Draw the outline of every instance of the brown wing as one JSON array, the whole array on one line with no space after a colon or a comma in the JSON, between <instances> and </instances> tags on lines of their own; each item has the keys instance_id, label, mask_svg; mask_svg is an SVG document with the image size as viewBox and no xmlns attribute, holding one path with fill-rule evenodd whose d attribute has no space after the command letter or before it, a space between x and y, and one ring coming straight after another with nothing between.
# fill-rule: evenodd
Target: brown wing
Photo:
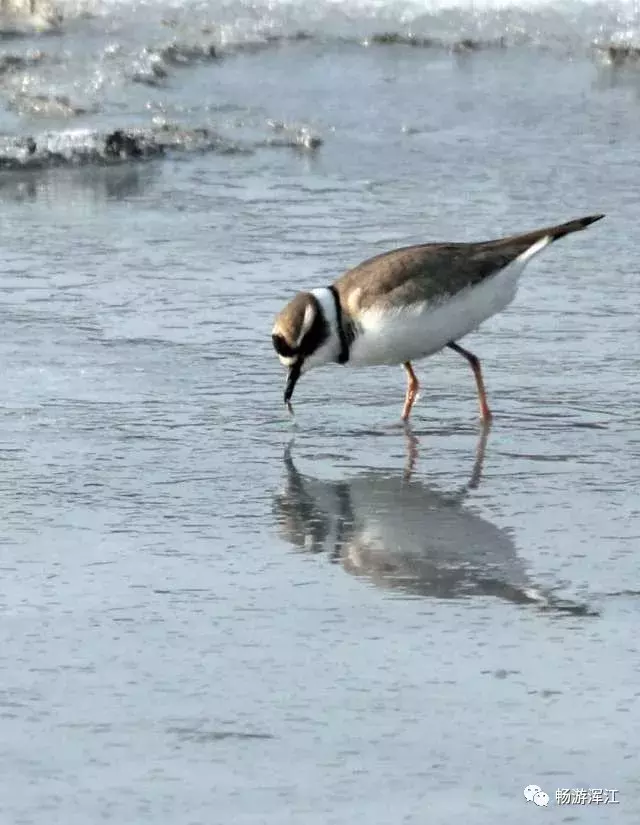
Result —
<instances>
[{"instance_id":1,"label":"brown wing","mask_svg":"<svg viewBox=\"0 0 640 825\"><path fill-rule=\"evenodd\" d=\"M475 243L429 243L397 249L369 259L343 274L335 283L344 307L351 311L362 310L381 302L392 305L417 303L455 294L466 287L476 284L501 270L538 241L548 236L554 241L568 234L585 228L605 215L595 215L574 220L567 223L495 240ZM357 290L357 307L349 305L348 297L353 294Z\"/></svg>"}]
</instances>

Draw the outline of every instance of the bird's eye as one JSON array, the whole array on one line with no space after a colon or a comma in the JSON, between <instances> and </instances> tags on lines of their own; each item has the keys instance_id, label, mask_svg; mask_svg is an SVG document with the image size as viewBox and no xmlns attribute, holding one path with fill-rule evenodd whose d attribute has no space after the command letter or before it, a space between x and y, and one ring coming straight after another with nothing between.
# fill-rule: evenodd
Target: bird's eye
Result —
<instances>
[{"instance_id":1,"label":"bird's eye","mask_svg":"<svg viewBox=\"0 0 640 825\"><path fill-rule=\"evenodd\" d=\"M297 356L298 350L290 346L284 338L284 337L278 334L272 335L273 345L277 353L282 357L291 358Z\"/></svg>"}]
</instances>

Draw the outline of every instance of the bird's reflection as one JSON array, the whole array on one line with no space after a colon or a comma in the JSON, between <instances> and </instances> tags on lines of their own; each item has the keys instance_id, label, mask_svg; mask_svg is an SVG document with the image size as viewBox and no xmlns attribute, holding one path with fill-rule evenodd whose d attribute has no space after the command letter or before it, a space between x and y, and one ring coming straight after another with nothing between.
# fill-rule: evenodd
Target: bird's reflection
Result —
<instances>
[{"instance_id":1,"label":"bird's reflection","mask_svg":"<svg viewBox=\"0 0 640 825\"><path fill-rule=\"evenodd\" d=\"M325 552L351 574L365 577L375 585L417 596L448 599L468 597L497 597L513 603L529 604L581 614L587 612L585 606L557 599L534 584L520 558L510 533L478 515L463 504L468 492L480 483L489 431L485 429L481 435L470 480L460 491L446 494L413 477L418 454L418 441L407 433L407 463L403 473L394 474L384 471L371 471L349 480L325 481L301 473L295 465L290 444L285 451L286 488L274 498L280 533L295 547L310 553Z\"/></svg>"}]
</instances>

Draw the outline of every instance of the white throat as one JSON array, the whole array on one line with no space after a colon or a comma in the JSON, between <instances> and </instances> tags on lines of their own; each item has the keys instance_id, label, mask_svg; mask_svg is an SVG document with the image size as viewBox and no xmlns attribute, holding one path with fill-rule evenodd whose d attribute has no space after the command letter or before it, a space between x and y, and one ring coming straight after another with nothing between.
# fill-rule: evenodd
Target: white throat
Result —
<instances>
[{"instance_id":1,"label":"white throat","mask_svg":"<svg viewBox=\"0 0 640 825\"><path fill-rule=\"evenodd\" d=\"M336 362L341 350L341 342L338 324L338 315L334 295L328 287L322 287L309 291L317 300L324 318L329 328L329 335L325 342L311 355L305 361L303 371L315 367Z\"/></svg>"}]
</instances>

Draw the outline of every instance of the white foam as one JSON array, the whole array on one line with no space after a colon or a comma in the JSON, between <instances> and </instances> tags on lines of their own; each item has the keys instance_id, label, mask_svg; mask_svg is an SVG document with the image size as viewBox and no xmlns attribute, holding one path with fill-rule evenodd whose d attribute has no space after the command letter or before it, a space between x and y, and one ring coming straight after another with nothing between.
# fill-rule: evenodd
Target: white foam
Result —
<instances>
[{"instance_id":1,"label":"white foam","mask_svg":"<svg viewBox=\"0 0 640 825\"><path fill-rule=\"evenodd\" d=\"M543 8L556 10L560 16L569 16L586 8L602 8L604 4L599 0L280 0L276 3L271 0L253 0L249 5L243 0L238 0L234 3L226 0L136 0L58 0L55 6L86 7L103 7L116 6L172 8L190 8L207 12L209 16L220 15L226 18L235 11L238 17L248 18L260 14L270 13L272 17L290 21L291 15L307 11L311 19L318 22L335 12L351 19L359 16L395 19L399 26L408 24L417 18L457 10L470 12L475 16L483 15L486 11L511 9L532 10ZM636 0L615 0L606 4L609 13L639 15ZM12 0L17 4L29 0Z\"/></svg>"},{"instance_id":2,"label":"white foam","mask_svg":"<svg viewBox=\"0 0 640 825\"><path fill-rule=\"evenodd\" d=\"M118 14L159 24L168 13L179 22L178 37L198 39L203 24L215 23L207 37L226 48L238 43L261 41L265 35L306 31L329 39L336 36L365 41L374 33L388 32L453 42L468 38L489 41L504 38L508 41L541 43L547 46L589 46L593 43L619 42L632 45L640 42L640 8L634 0L614 0L604 3L594 0L279 0L253 0L249 3L244 0L35 0L42 3L54 3L65 18L74 17L81 9L99 15ZM11 0L21 4L27 0Z\"/></svg>"}]
</instances>

